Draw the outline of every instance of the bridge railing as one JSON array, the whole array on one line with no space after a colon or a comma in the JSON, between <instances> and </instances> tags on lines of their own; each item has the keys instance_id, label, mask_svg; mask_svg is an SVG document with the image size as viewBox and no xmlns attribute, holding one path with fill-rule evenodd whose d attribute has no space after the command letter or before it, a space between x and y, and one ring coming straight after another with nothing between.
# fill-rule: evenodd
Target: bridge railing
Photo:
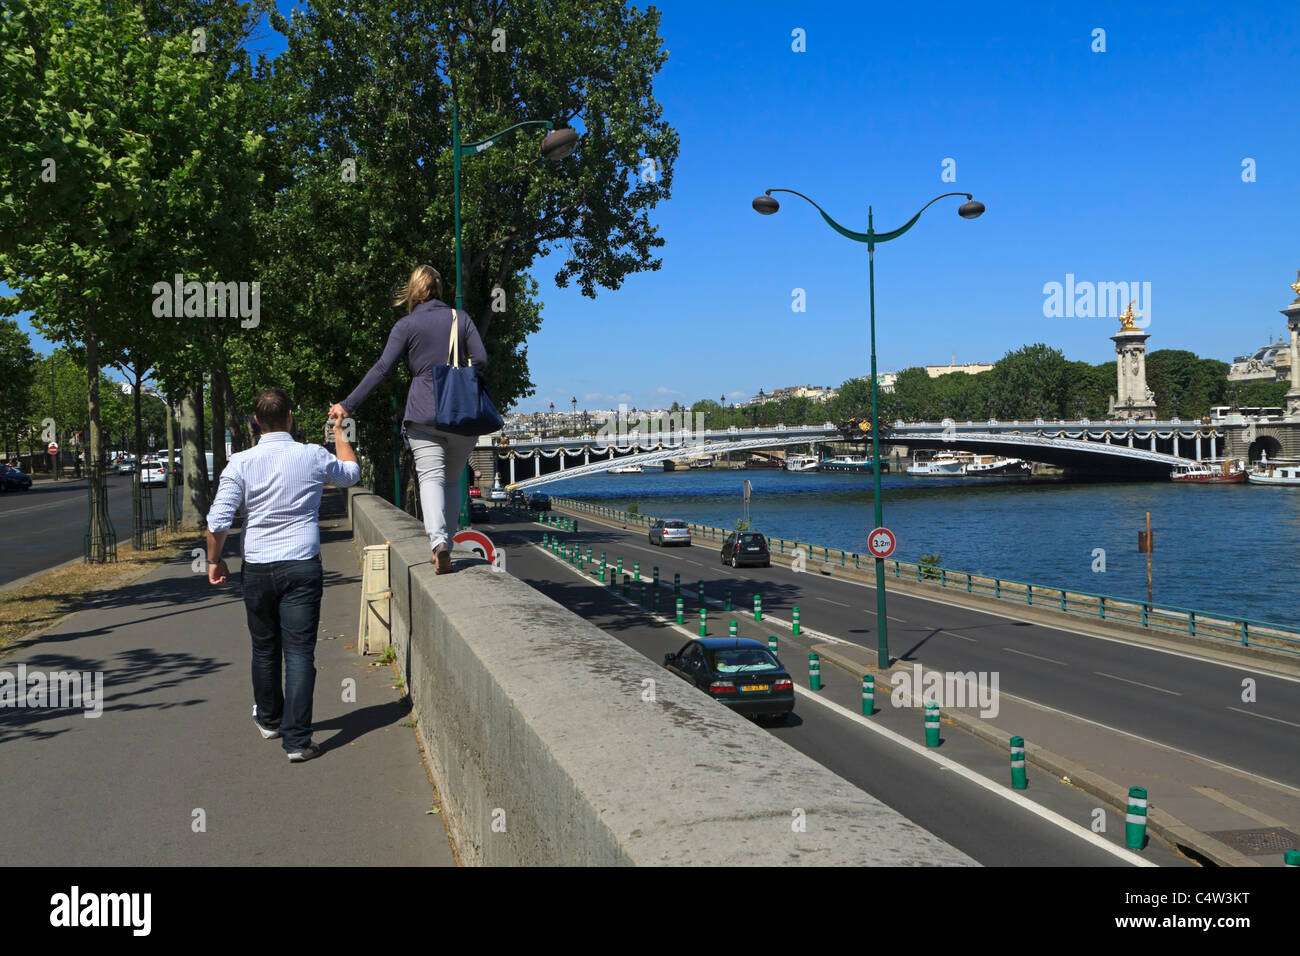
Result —
<instances>
[{"instance_id":1,"label":"bridge railing","mask_svg":"<svg viewBox=\"0 0 1300 956\"><path fill-rule=\"evenodd\" d=\"M886 573L894 578L993 598L1002 601L1092 617L1101 620L1197 638L1221 640L1245 647L1258 646L1300 655L1300 629L1243 617L1236 617L1168 604L1142 602L1073 589L1033 584L931 565L885 560ZM769 550L774 554L794 556L801 548L806 561L818 561L864 571L873 567L874 558L848 551L768 536ZM564 498L551 499L556 506L637 527L647 528L659 517L628 512L593 503ZM687 522L694 537L720 544L732 530Z\"/></svg>"}]
</instances>

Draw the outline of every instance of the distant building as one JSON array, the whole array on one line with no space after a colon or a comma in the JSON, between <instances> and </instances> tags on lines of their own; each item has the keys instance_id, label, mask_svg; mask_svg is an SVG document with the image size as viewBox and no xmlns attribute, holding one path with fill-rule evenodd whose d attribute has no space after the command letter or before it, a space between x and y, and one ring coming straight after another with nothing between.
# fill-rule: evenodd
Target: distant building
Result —
<instances>
[{"instance_id":1,"label":"distant building","mask_svg":"<svg viewBox=\"0 0 1300 956\"><path fill-rule=\"evenodd\" d=\"M835 397L839 390L828 386L813 386L809 384L802 386L793 386L776 389L770 392L760 390L759 394L747 401L745 405L764 404L769 402L801 397L824 403Z\"/></svg>"},{"instance_id":2,"label":"distant building","mask_svg":"<svg viewBox=\"0 0 1300 956\"><path fill-rule=\"evenodd\" d=\"M1277 343L1269 342L1252 353L1235 357L1227 375L1228 380L1234 382L1267 381L1287 381L1290 377L1290 354L1289 343L1285 336L1279 336Z\"/></svg>"},{"instance_id":3,"label":"distant building","mask_svg":"<svg viewBox=\"0 0 1300 956\"><path fill-rule=\"evenodd\" d=\"M928 365L924 367L930 378L937 378L943 375L959 372L972 375L992 370L995 367L991 364L975 363L965 363L958 365L954 364L942 365Z\"/></svg>"}]
</instances>

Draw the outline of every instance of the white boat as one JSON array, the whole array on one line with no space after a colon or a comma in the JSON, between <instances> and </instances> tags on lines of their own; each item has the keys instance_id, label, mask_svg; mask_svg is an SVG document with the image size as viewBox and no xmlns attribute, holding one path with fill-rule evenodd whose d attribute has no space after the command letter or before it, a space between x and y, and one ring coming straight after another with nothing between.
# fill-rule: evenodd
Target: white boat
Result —
<instances>
[{"instance_id":1,"label":"white boat","mask_svg":"<svg viewBox=\"0 0 1300 956\"><path fill-rule=\"evenodd\" d=\"M639 474L643 472L642 465L625 465L623 466L618 466L607 469L607 473L612 474Z\"/></svg>"},{"instance_id":2,"label":"white boat","mask_svg":"<svg viewBox=\"0 0 1300 956\"><path fill-rule=\"evenodd\" d=\"M1300 465L1291 464L1287 465L1268 464L1259 466L1256 470L1248 471L1247 478L1248 482L1253 484L1274 485L1289 485L1300 486Z\"/></svg>"},{"instance_id":3,"label":"white boat","mask_svg":"<svg viewBox=\"0 0 1300 956\"><path fill-rule=\"evenodd\" d=\"M815 471L818 469L819 461L817 457L812 455L798 455L787 457L785 464L785 470L792 472L800 472Z\"/></svg>"},{"instance_id":4,"label":"white boat","mask_svg":"<svg viewBox=\"0 0 1300 956\"><path fill-rule=\"evenodd\" d=\"M906 469L906 474L914 476L943 477L958 477L964 474L964 468L967 462L975 457L972 453L940 451L927 458L922 458L919 452L914 454L913 461Z\"/></svg>"},{"instance_id":5,"label":"white boat","mask_svg":"<svg viewBox=\"0 0 1300 956\"><path fill-rule=\"evenodd\" d=\"M708 457L690 459L689 466L689 470L704 470L713 468L713 460Z\"/></svg>"},{"instance_id":6,"label":"white boat","mask_svg":"<svg viewBox=\"0 0 1300 956\"><path fill-rule=\"evenodd\" d=\"M870 473L874 471L874 461L863 456L849 455L842 455L824 459L819 464L819 470L825 472L841 472ZM881 473L888 470L887 462Z\"/></svg>"},{"instance_id":7,"label":"white boat","mask_svg":"<svg viewBox=\"0 0 1300 956\"><path fill-rule=\"evenodd\" d=\"M1016 458L1010 458L994 455L974 455L972 459L964 464L963 474L967 477L990 477L1023 476L1030 474L1032 467L1030 463L1024 460Z\"/></svg>"}]
</instances>

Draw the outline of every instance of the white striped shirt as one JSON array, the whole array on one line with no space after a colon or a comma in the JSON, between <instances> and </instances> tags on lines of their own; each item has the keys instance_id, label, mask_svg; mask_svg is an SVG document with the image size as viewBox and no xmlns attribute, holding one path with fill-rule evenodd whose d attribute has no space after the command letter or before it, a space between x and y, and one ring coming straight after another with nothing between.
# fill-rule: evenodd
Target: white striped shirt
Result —
<instances>
[{"instance_id":1,"label":"white striped shirt","mask_svg":"<svg viewBox=\"0 0 1300 956\"><path fill-rule=\"evenodd\" d=\"M207 528L214 533L229 530L241 503L246 511L241 545L244 561L257 564L288 560L312 559L320 550L318 512L324 483L343 488L356 484L361 475L358 463L341 461L321 445L296 443L288 432L266 432L254 448L234 454L220 476L219 487L207 516Z\"/></svg>"}]
</instances>

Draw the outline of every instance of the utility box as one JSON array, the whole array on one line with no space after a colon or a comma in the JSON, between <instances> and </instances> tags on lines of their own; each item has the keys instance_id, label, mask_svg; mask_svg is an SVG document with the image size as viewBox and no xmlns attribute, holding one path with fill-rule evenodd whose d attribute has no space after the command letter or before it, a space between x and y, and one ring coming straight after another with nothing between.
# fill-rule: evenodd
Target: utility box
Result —
<instances>
[{"instance_id":1,"label":"utility box","mask_svg":"<svg viewBox=\"0 0 1300 956\"><path fill-rule=\"evenodd\" d=\"M390 631L392 595L389 572L389 542L379 545L366 546L363 551L362 562L362 597L356 647L358 654L380 654L392 644Z\"/></svg>"}]
</instances>

